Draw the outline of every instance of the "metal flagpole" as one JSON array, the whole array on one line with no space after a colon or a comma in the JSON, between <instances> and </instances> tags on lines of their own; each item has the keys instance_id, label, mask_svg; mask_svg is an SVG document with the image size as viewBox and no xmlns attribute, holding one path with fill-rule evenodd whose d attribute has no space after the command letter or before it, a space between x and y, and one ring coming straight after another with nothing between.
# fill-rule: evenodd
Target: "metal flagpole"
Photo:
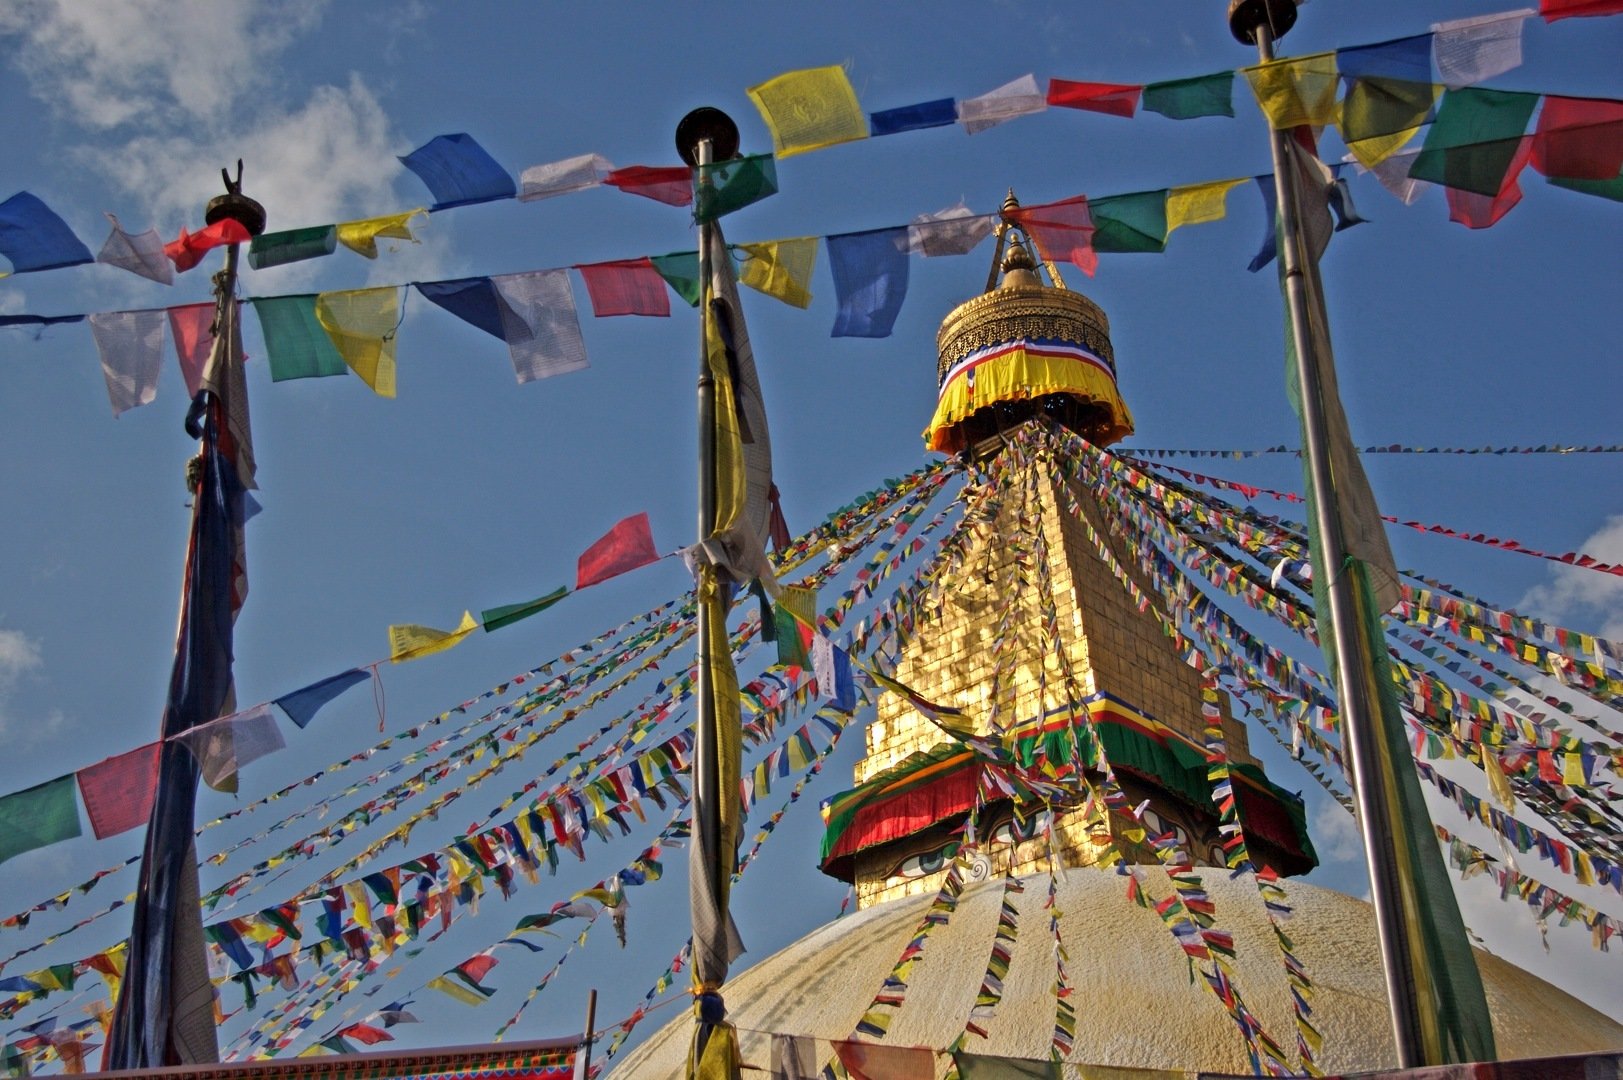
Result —
<instances>
[{"instance_id":1,"label":"metal flagpole","mask_svg":"<svg viewBox=\"0 0 1623 1080\"><path fill-rule=\"evenodd\" d=\"M1411 973L1413 961L1393 837L1392 807L1378 767L1376 696L1371 691L1372 645L1365 637L1357 609L1331 467L1318 364L1334 367L1327 339L1322 357L1316 356L1317 343L1310 331L1310 310L1323 304L1316 275L1310 275L1302 244L1299 195L1288 142L1291 131L1269 129L1277 201L1278 244L1299 382L1304 439L1329 603L1340 711L1351 763L1399 1067L1408 1068L1445 1063L1429 1059L1422 1033L1420 1005ZM1273 44L1296 20L1296 0L1230 0L1229 20L1236 39L1255 42L1262 63L1274 61Z\"/></svg>"}]
</instances>

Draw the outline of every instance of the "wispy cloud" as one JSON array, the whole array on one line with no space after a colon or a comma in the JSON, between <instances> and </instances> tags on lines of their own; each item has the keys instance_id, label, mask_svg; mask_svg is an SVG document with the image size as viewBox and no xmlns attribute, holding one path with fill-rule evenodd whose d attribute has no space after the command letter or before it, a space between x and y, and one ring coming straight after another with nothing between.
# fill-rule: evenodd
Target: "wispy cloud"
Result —
<instances>
[{"instance_id":1,"label":"wispy cloud","mask_svg":"<svg viewBox=\"0 0 1623 1080\"><path fill-rule=\"evenodd\" d=\"M59 710L50 710L44 717L25 720L14 716L11 710L11 700L20 679L40 671L44 665L43 656L38 643L20 630L0 629L0 741L14 748L26 748L43 744L60 734L66 719Z\"/></svg>"},{"instance_id":2,"label":"wispy cloud","mask_svg":"<svg viewBox=\"0 0 1623 1080\"><path fill-rule=\"evenodd\" d=\"M1519 601L1518 607L1552 621L1590 631L1612 640L1623 638L1623 578L1569 566L1553 566L1547 583L1530 589ZM1600 561L1615 564L1623 563L1623 515L1615 515L1579 545L1581 550Z\"/></svg>"}]
</instances>

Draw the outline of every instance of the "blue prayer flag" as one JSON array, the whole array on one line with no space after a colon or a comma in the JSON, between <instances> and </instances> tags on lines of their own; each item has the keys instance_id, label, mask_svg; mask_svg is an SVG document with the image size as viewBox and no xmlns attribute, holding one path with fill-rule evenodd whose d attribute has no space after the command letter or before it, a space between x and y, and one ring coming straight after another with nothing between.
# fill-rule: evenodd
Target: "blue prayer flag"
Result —
<instances>
[{"instance_id":1,"label":"blue prayer flag","mask_svg":"<svg viewBox=\"0 0 1623 1080\"><path fill-rule=\"evenodd\" d=\"M314 717L319 709L339 696L351 687L370 678L366 669L355 668L327 678L276 699L273 703L281 708L298 727L305 728Z\"/></svg>"},{"instance_id":2,"label":"blue prayer flag","mask_svg":"<svg viewBox=\"0 0 1623 1080\"><path fill-rule=\"evenodd\" d=\"M475 277L434 282L418 282L415 287L427 299L474 326L501 340L505 340L502 315L502 301L489 277Z\"/></svg>"},{"instance_id":3,"label":"blue prayer flag","mask_svg":"<svg viewBox=\"0 0 1623 1080\"><path fill-rule=\"evenodd\" d=\"M466 132L439 136L399 160L423 181L436 201L431 209L435 211L468 204L516 197L517 189L513 178Z\"/></svg>"},{"instance_id":4,"label":"blue prayer flag","mask_svg":"<svg viewBox=\"0 0 1623 1080\"><path fill-rule=\"evenodd\" d=\"M1273 176L1254 177L1263 198L1266 226L1266 233L1256 254L1246 268L1254 273L1266 266L1274 259L1277 253L1277 234L1276 230L1277 198Z\"/></svg>"},{"instance_id":5,"label":"blue prayer flag","mask_svg":"<svg viewBox=\"0 0 1623 1080\"><path fill-rule=\"evenodd\" d=\"M906 295L909 275L908 232L904 226L867 232L828 236L827 245L839 308L831 336L886 337L890 335Z\"/></svg>"},{"instance_id":6,"label":"blue prayer flag","mask_svg":"<svg viewBox=\"0 0 1623 1080\"><path fill-rule=\"evenodd\" d=\"M835 685L832 700L833 707L842 712L850 713L855 711L858 702L849 655L847 651L836 646L833 650L835 677Z\"/></svg>"},{"instance_id":7,"label":"blue prayer flag","mask_svg":"<svg viewBox=\"0 0 1623 1080\"><path fill-rule=\"evenodd\" d=\"M956 101L950 97L882 111L870 114L869 119L871 135L876 137L932 127L953 125L957 120Z\"/></svg>"},{"instance_id":8,"label":"blue prayer flag","mask_svg":"<svg viewBox=\"0 0 1623 1080\"><path fill-rule=\"evenodd\" d=\"M69 266L92 262L94 257L65 222L42 201L24 190L0 204L0 253L10 262L14 274Z\"/></svg>"},{"instance_id":9,"label":"blue prayer flag","mask_svg":"<svg viewBox=\"0 0 1623 1080\"><path fill-rule=\"evenodd\" d=\"M1432 83L1432 34L1428 33L1375 44L1343 49L1336 51L1336 72L1347 80L1366 78L1394 79L1415 83Z\"/></svg>"}]
</instances>

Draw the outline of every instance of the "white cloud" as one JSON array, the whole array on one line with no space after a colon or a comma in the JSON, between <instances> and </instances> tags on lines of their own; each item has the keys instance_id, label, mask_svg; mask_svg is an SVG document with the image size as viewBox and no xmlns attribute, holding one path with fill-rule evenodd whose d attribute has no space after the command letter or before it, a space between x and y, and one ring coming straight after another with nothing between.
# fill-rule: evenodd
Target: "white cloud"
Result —
<instances>
[{"instance_id":1,"label":"white cloud","mask_svg":"<svg viewBox=\"0 0 1623 1080\"><path fill-rule=\"evenodd\" d=\"M0 292L0 315L20 314L26 310L26 300L25 295L21 290L14 287L9 287Z\"/></svg>"},{"instance_id":2,"label":"white cloud","mask_svg":"<svg viewBox=\"0 0 1623 1080\"><path fill-rule=\"evenodd\" d=\"M1339 805L1329 800L1319 803L1313 814L1310 831L1315 848L1323 862L1357 861L1361 865L1364 857L1361 836L1355 819Z\"/></svg>"},{"instance_id":3,"label":"white cloud","mask_svg":"<svg viewBox=\"0 0 1623 1080\"><path fill-rule=\"evenodd\" d=\"M0 740L15 748L25 748L46 743L58 735L66 725L66 717L58 710L51 710L44 719L25 722L12 715L9 703L20 678L43 668L43 657L37 642L18 630L0 629Z\"/></svg>"},{"instance_id":4,"label":"white cloud","mask_svg":"<svg viewBox=\"0 0 1623 1080\"><path fill-rule=\"evenodd\" d=\"M42 664L42 657L38 645L21 631L0 629L0 692L9 691L21 674L38 669Z\"/></svg>"},{"instance_id":5,"label":"white cloud","mask_svg":"<svg viewBox=\"0 0 1623 1080\"><path fill-rule=\"evenodd\" d=\"M1623 639L1623 577L1563 565L1552 567L1549 582L1529 590L1518 603L1518 608L1555 622L1591 631L1611 640ZM1623 514L1612 517L1579 545L1579 550L1602 562L1623 565Z\"/></svg>"}]
</instances>

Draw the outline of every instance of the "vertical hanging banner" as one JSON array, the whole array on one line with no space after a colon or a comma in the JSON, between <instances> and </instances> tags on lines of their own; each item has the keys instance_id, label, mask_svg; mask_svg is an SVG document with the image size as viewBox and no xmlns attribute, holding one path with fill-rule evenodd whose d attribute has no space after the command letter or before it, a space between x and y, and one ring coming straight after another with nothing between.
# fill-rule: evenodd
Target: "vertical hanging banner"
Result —
<instances>
[{"instance_id":1,"label":"vertical hanging banner","mask_svg":"<svg viewBox=\"0 0 1623 1080\"><path fill-rule=\"evenodd\" d=\"M115 417L130 409L150 403L155 398L158 379L162 364L164 315L162 310L92 313L89 320L104 374L110 401Z\"/></svg>"},{"instance_id":2,"label":"vertical hanging banner","mask_svg":"<svg viewBox=\"0 0 1623 1080\"><path fill-rule=\"evenodd\" d=\"M839 308L831 337L889 337L906 296L909 278L908 229L899 227L859 233L830 236L826 240Z\"/></svg>"}]
</instances>

